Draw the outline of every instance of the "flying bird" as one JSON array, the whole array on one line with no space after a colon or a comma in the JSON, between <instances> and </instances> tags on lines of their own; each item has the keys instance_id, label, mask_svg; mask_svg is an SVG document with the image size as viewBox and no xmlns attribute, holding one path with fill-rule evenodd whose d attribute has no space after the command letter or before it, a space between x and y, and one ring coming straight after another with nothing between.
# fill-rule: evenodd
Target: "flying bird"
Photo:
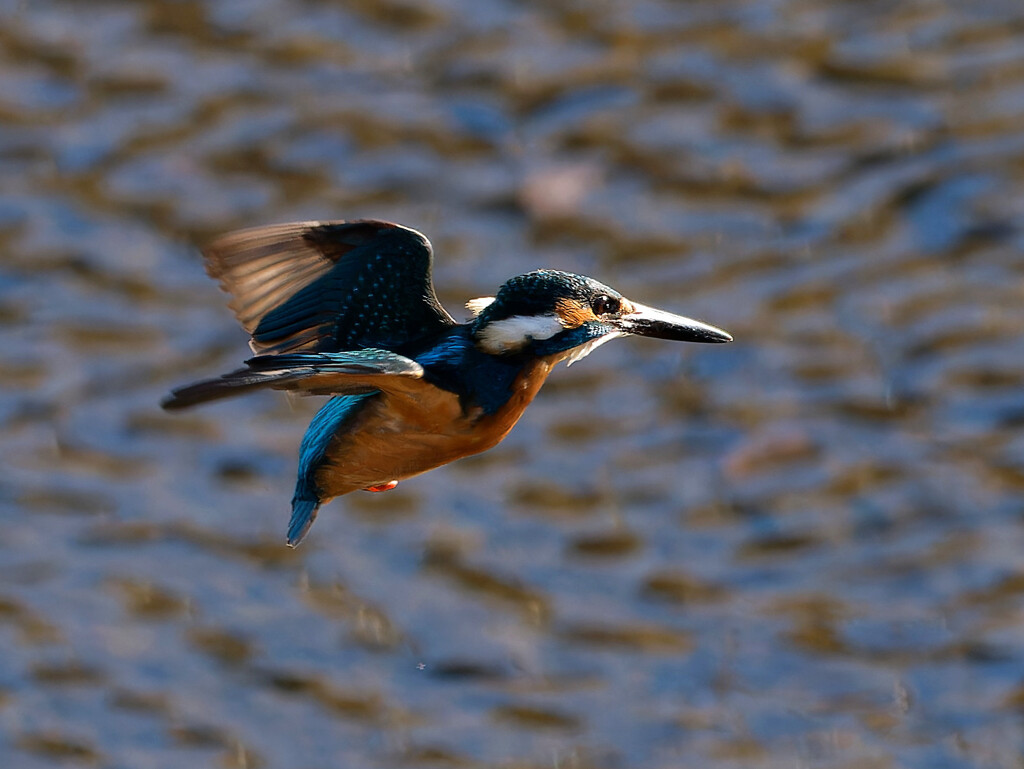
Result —
<instances>
[{"instance_id":1,"label":"flying bird","mask_svg":"<svg viewBox=\"0 0 1024 769\"><path fill-rule=\"evenodd\" d=\"M332 396L314 416L301 443L287 544L294 547L302 541L324 503L355 490L387 491L405 479L495 446L511 431L557 362L573 363L616 336L635 335L687 342L723 343L733 338L714 326L639 304L592 278L545 268L511 278L493 296L468 301L473 318L458 324L439 303L432 283L432 246L421 232L383 220L283 223L223 235L204 251L207 271L231 297L229 306L250 336L253 355L239 370L173 390L161 405L171 411L263 388Z\"/></svg>"}]
</instances>

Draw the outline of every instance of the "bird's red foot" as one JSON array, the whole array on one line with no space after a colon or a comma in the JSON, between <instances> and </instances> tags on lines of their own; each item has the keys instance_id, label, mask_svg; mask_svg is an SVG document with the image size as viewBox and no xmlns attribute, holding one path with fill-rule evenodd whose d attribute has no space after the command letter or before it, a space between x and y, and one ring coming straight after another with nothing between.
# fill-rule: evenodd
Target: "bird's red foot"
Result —
<instances>
[{"instance_id":1,"label":"bird's red foot","mask_svg":"<svg viewBox=\"0 0 1024 769\"><path fill-rule=\"evenodd\" d=\"M386 483L365 488L364 491L373 492L382 492L394 489L398 484L398 480L393 480Z\"/></svg>"}]
</instances>

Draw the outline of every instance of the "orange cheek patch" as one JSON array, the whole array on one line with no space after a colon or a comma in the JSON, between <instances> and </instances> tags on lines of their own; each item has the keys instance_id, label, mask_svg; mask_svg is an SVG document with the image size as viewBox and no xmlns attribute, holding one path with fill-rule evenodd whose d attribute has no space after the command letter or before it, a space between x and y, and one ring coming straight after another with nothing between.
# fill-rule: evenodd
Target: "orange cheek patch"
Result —
<instances>
[{"instance_id":1,"label":"orange cheek patch","mask_svg":"<svg viewBox=\"0 0 1024 769\"><path fill-rule=\"evenodd\" d=\"M555 308L558 315L565 327L569 329L577 328L585 323L597 319L590 307L572 299L559 299L556 303Z\"/></svg>"}]
</instances>

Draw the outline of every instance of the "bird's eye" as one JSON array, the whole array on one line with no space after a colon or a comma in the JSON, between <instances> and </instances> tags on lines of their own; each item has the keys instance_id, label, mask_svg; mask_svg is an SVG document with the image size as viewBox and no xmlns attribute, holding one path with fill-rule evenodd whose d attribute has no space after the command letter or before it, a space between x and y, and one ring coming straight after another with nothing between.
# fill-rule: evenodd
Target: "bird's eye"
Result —
<instances>
[{"instance_id":1,"label":"bird's eye","mask_svg":"<svg viewBox=\"0 0 1024 769\"><path fill-rule=\"evenodd\" d=\"M619 299L606 295L599 295L592 303L592 310L597 316L617 313L620 309L621 303Z\"/></svg>"}]
</instances>

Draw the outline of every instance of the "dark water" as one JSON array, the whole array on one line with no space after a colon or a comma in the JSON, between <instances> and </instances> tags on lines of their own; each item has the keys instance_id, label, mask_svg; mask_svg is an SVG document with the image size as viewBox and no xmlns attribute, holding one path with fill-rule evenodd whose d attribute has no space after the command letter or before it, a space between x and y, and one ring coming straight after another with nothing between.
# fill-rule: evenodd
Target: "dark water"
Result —
<instances>
[{"instance_id":1,"label":"dark water","mask_svg":"<svg viewBox=\"0 0 1024 769\"><path fill-rule=\"evenodd\" d=\"M1024 739L1024 5L1017 0L873 2L755 0L510 3L502 0L23 2L0 1L0 441L0 762L5 767L694 767L1021 767ZM554 378L504 445L380 495L356 494L329 506L297 553L282 546L297 445L315 403L266 394L173 417L156 407L169 386L233 367L245 354L244 341L193 245L233 227L291 219L386 217L424 230L435 243L439 292L450 309L540 265L589 273L642 301L719 323L738 338L726 348L619 340Z\"/></svg>"}]
</instances>

